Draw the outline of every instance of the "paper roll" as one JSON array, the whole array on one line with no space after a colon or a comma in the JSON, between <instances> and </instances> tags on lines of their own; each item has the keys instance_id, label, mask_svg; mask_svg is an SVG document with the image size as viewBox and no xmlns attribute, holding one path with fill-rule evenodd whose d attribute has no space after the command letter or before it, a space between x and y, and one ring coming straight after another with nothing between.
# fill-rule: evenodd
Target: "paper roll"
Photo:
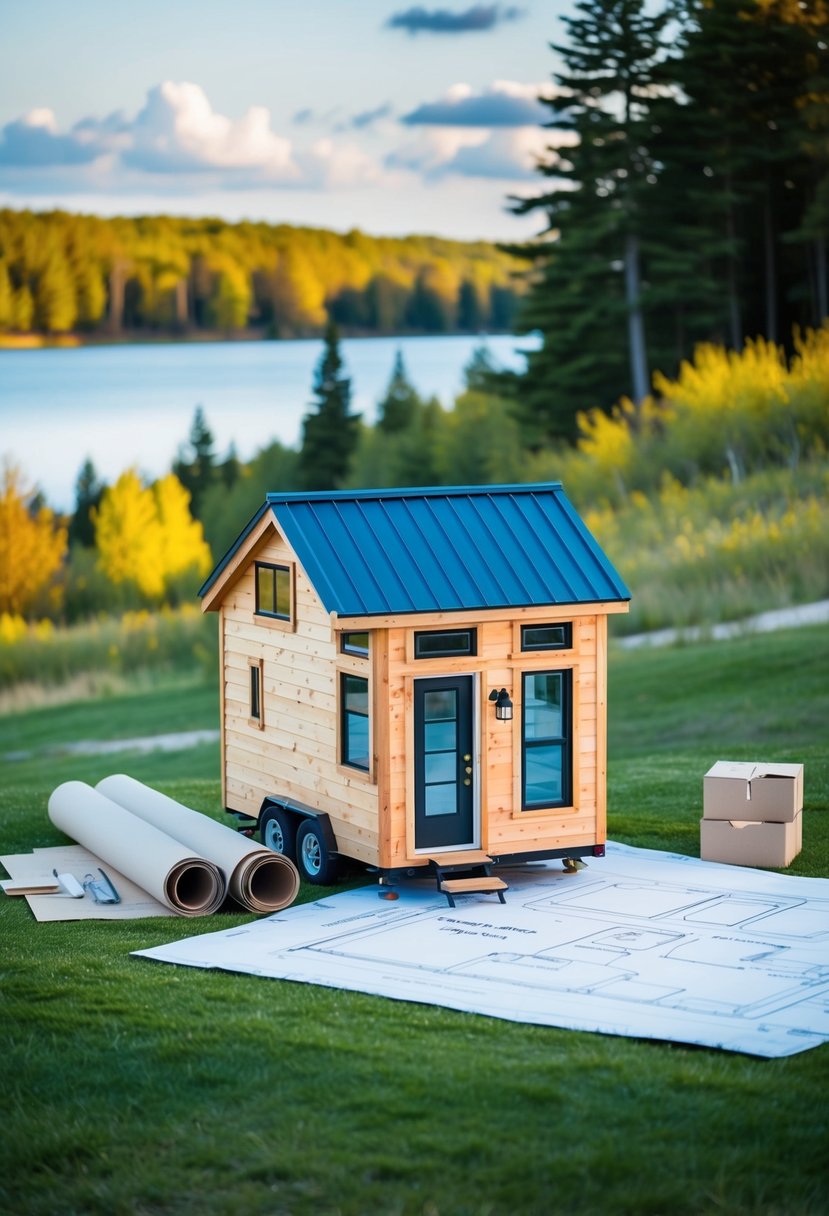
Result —
<instances>
[{"instance_id":1,"label":"paper roll","mask_svg":"<svg viewBox=\"0 0 829 1216\"><path fill-rule=\"evenodd\" d=\"M49 798L48 813L54 825L171 909L184 916L199 916L213 913L221 904L226 894L226 880L220 869L213 861L194 855L169 835L134 815L92 787L80 781L69 781L57 787Z\"/></svg>"},{"instance_id":2,"label":"paper roll","mask_svg":"<svg viewBox=\"0 0 829 1216\"><path fill-rule=\"evenodd\" d=\"M269 849L253 844L232 829L140 782L123 773L103 778L95 787L98 791L130 812L217 864L228 876L228 886L231 896L246 909L260 913L273 913L291 904L298 894L300 882L297 868L290 859Z\"/></svg>"}]
</instances>

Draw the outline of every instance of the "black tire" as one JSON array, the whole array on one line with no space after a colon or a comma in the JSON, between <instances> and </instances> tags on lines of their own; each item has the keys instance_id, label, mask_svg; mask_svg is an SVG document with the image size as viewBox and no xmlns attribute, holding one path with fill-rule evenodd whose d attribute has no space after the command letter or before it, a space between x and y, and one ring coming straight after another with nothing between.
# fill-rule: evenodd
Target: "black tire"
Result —
<instances>
[{"instance_id":1,"label":"black tire","mask_svg":"<svg viewBox=\"0 0 829 1216\"><path fill-rule=\"evenodd\" d=\"M259 826L260 837L262 844L294 861L296 860L297 835L297 817L281 808L270 806L260 815Z\"/></svg>"},{"instance_id":2,"label":"black tire","mask_svg":"<svg viewBox=\"0 0 829 1216\"><path fill-rule=\"evenodd\" d=\"M335 881L338 870L338 859L332 856L319 825L314 819L305 819L300 823L296 838L296 862L301 878L315 885L329 885Z\"/></svg>"}]
</instances>

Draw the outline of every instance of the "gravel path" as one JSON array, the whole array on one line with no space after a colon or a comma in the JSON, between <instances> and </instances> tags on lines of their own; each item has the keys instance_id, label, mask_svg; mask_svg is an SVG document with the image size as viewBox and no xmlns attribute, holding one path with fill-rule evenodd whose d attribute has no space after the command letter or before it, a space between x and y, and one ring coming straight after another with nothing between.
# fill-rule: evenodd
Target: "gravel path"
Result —
<instances>
[{"instance_id":1,"label":"gravel path","mask_svg":"<svg viewBox=\"0 0 829 1216\"><path fill-rule=\"evenodd\" d=\"M689 642L700 640L724 640L752 633L764 633L786 628L829 622L829 599L810 604L765 612L741 621L699 627L671 628L618 638L615 644L626 650L647 647L657 647L671 645L678 641Z\"/></svg>"}]
</instances>

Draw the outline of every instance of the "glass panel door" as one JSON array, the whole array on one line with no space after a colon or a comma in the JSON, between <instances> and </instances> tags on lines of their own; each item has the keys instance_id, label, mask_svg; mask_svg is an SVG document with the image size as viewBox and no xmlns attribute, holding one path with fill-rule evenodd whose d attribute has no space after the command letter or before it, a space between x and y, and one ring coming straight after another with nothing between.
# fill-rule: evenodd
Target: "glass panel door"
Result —
<instances>
[{"instance_id":1,"label":"glass panel door","mask_svg":"<svg viewBox=\"0 0 829 1216\"><path fill-rule=\"evenodd\" d=\"M439 848L473 843L475 787L472 710L473 676L415 680L415 848Z\"/></svg>"}]
</instances>

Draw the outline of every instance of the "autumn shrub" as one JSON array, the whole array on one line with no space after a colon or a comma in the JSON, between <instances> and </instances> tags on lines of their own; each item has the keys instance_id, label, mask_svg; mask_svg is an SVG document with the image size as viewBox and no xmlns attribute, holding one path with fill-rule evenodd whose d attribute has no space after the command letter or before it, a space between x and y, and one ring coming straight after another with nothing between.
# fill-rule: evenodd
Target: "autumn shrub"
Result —
<instances>
[{"instance_id":1,"label":"autumn shrub","mask_svg":"<svg viewBox=\"0 0 829 1216\"><path fill-rule=\"evenodd\" d=\"M48 621L30 625L12 618L0 617L0 689L24 683L59 685L80 674L130 676L140 672L197 672L215 676L217 660L216 621L211 617L205 617L194 605L186 605L176 609L130 611L118 617L102 617L67 627L55 627Z\"/></svg>"},{"instance_id":2,"label":"autumn shrub","mask_svg":"<svg viewBox=\"0 0 829 1216\"><path fill-rule=\"evenodd\" d=\"M625 578L633 594L630 616L615 622L618 633L670 626L709 624L829 596L829 470L824 462L812 462L796 476L786 469L759 473L734 486L727 477L710 478L688 488L667 474L658 493L648 496L636 490L621 509L605 505L584 512L587 524Z\"/></svg>"}]
</instances>

